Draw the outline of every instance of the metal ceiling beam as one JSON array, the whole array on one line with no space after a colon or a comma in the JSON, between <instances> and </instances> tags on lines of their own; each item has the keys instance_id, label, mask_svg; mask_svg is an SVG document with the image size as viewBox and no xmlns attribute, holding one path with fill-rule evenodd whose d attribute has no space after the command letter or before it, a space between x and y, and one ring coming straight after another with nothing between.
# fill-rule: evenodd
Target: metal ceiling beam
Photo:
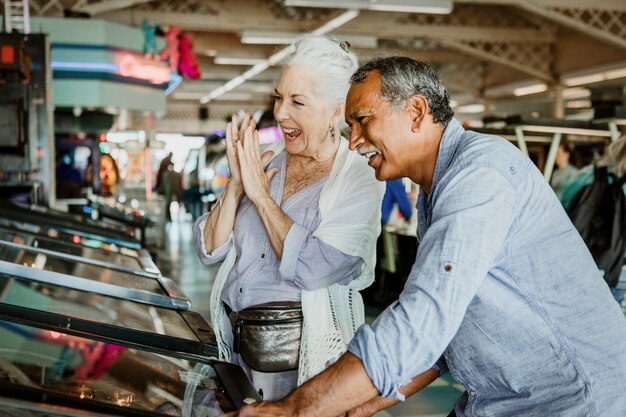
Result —
<instances>
[{"instance_id":1,"label":"metal ceiling beam","mask_svg":"<svg viewBox=\"0 0 626 417\"><path fill-rule=\"evenodd\" d=\"M29 5L37 15L40 15L41 7L37 1L33 0L29 0Z\"/></svg>"},{"instance_id":2,"label":"metal ceiling beam","mask_svg":"<svg viewBox=\"0 0 626 417\"><path fill-rule=\"evenodd\" d=\"M339 30L334 33L339 35L343 32L348 33L357 33L365 35L376 35L379 39L416 38L441 39L475 41L489 41L495 39L502 41L536 43L554 42L557 38L553 30L544 29L496 26L496 22L491 26L476 26L476 22L466 21L446 21L446 16L437 16L433 18L440 21L433 23L427 23L421 20L417 22L403 22L393 18L393 14L385 14L377 12L363 12L360 17L345 25Z\"/></svg>"},{"instance_id":3,"label":"metal ceiling beam","mask_svg":"<svg viewBox=\"0 0 626 417\"><path fill-rule=\"evenodd\" d=\"M450 40L437 40L443 45L457 50L481 59L504 65L510 68L524 73L549 83L556 82L555 77L551 74L550 70L552 59L548 45L538 46L541 52L537 53L537 48L531 48L527 45L521 44L516 45L509 43L494 42L486 43L473 43Z\"/></svg>"},{"instance_id":4,"label":"metal ceiling beam","mask_svg":"<svg viewBox=\"0 0 626 417\"><path fill-rule=\"evenodd\" d=\"M571 5L549 8L544 5L539 5L534 2L526 1L520 2L519 7L543 17L586 34L626 49L626 29L623 25L623 22L626 18L626 1L621 0L622 11L606 9L607 4L603 4L601 8L591 7L577 8Z\"/></svg>"},{"instance_id":5,"label":"metal ceiling beam","mask_svg":"<svg viewBox=\"0 0 626 417\"><path fill-rule=\"evenodd\" d=\"M38 13L41 15L45 15L52 7L56 7L58 10L62 11L63 7L58 5L59 1L60 0L51 0L41 7Z\"/></svg>"},{"instance_id":6,"label":"metal ceiling beam","mask_svg":"<svg viewBox=\"0 0 626 417\"><path fill-rule=\"evenodd\" d=\"M523 28L518 27L478 26L470 22L465 24L456 22L433 24L417 24L399 22L397 13L365 11L359 17L332 33L339 36L343 33L357 33L361 35L372 35L382 39L413 38L429 38L459 40L484 41L495 39L503 41L537 43L552 42L556 40L554 31L529 27ZM243 28L247 30L270 31L274 30L303 32L312 30L325 22L321 21L300 21L276 18L267 8L251 7L249 2L231 0L223 5L218 14L164 12L158 11L134 10L131 18L129 13L120 11L109 13L104 17L127 23L137 23L146 18L152 23L164 26L174 25L186 30L239 33ZM337 15L342 10L337 10Z\"/></svg>"},{"instance_id":7,"label":"metal ceiling beam","mask_svg":"<svg viewBox=\"0 0 626 417\"><path fill-rule=\"evenodd\" d=\"M89 3L80 0L74 5L73 10L74 10L94 15L100 14L117 10L125 9L133 6L139 4L150 2L155 0L105 0Z\"/></svg>"},{"instance_id":8,"label":"metal ceiling beam","mask_svg":"<svg viewBox=\"0 0 626 417\"><path fill-rule=\"evenodd\" d=\"M523 3L527 3L532 2L533 4L545 7L558 7L563 8L567 7L574 8L581 8L588 9L592 2L589 0L455 0L454 4L471 4L494 5L499 5L518 6ZM626 11L626 3L622 0L602 0L593 4L594 9L601 10L605 10Z\"/></svg>"}]
</instances>

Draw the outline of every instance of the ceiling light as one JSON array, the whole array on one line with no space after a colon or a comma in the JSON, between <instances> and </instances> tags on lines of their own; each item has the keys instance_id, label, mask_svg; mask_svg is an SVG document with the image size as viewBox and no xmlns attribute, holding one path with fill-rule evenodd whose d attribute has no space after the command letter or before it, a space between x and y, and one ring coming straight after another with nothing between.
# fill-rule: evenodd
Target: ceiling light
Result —
<instances>
[{"instance_id":1,"label":"ceiling light","mask_svg":"<svg viewBox=\"0 0 626 417\"><path fill-rule=\"evenodd\" d=\"M455 109L455 112L460 113L467 113L469 114L480 113L484 112L485 108L485 105L480 103L476 103L478 104L471 104L459 106Z\"/></svg>"},{"instance_id":2,"label":"ceiling light","mask_svg":"<svg viewBox=\"0 0 626 417\"><path fill-rule=\"evenodd\" d=\"M179 91L171 95L172 99L177 100L197 100L201 98L204 94L203 92L199 91L195 92L191 91Z\"/></svg>"},{"instance_id":3,"label":"ceiling light","mask_svg":"<svg viewBox=\"0 0 626 417\"><path fill-rule=\"evenodd\" d=\"M452 0L285 0L284 6L309 7L333 8L358 9L412 13L445 14L451 13L452 9Z\"/></svg>"},{"instance_id":4,"label":"ceiling light","mask_svg":"<svg viewBox=\"0 0 626 417\"><path fill-rule=\"evenodd\" d=\"M562 96L565 98L578 98L589 97L591 93L589 89L580 87L575 87L571 88L567 88L562 91Z\"/></svg>"},{"instance_id":5,"label":"ceiling light","mask_svg":"<svg viewBox=\"0 0 626 417\"><path fill-rule=\"evenodd\" d=\"M547 85L542 83L540 84L534 84L514 89L513 94L516 96L521 96L533 94L543 92L547 90Z\"/></svg>"},{"instance_id":6,"label":"ceiling light","mask_svg":"<svg viewBox=\"0 0 626 417\"><path fill-rule=\"evenodd\" d=\"M571 77L564 79L564 84L568 86L575 86L582 85L599 82L604 80L604 76L600 72L595 74L585 75L581 76Z\"/></svg>"},{"instance_id":7,"label":"ceiling light","mask_svg":"<svg viewBox=\"0 0 626 417\"><path fill-rule=\"evenodd\" d=\"M593 129L580 128L566 127L552 126L534 125L520 125L523 131L531 132L544 133L558 133L576 135L589 136L593 136L610 137L611 133L607 130Z\"/></svg>"},{"instance_id":8,"label":"ceiling light","mask_svg":"<svg viewBox=\"0 0 626 417\"><path fill-rule=\"evenodd\" d=\"M267 44L271 45L280 44L290 44L301 32L280 32L258 31L242 31L240 37L241 44Z\"/></svg>"},{"instance_id":9,"label":"ceiling light","mask_svg":"<svg viewBox=\"0 0 626 417\"><path fill-rule=\"evenodd\" d=\"M242 31L240 38L241 43L246 44L266 44L270 45L287 44L291 44L302 32L290 32L286 31L282 32L268 31ZM335 34L336 38L342 41L347 41L353 48L373 49L378 47L378 39L374 36L347 34Z\"/></svg>"},{"instance_id":10,"label":"ceiling light","mask_svg":"<svg viewBox=\"0 0 626 417\"><path fill-rule=\"evenodd\" d=\"M240 57L239 57L216 56L213 63L220 65L245 65L250 66L258 64L264 62L265 58Z\"/></svg>"},{"instance_id":11,"label":"ceiling light","mask_svg":"<svg viewBox=\"0 0 626 417\"><path fill-rule=\"evenodd\" d=\"M626 68L621 68L623 69L614 70L605 72L604 75L607 80L619 78L626 77Z\"/></svg>"}]
</instances>

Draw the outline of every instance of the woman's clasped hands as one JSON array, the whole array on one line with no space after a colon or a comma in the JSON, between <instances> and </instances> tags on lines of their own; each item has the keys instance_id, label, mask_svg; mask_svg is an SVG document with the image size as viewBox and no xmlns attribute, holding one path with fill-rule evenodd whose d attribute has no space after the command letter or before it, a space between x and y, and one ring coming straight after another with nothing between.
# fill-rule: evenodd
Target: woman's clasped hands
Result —
<instances>
[{"instance_id":1,"label":"woman's clasped hands","mask_svg":"<svg viewBox=\"0 0 626 417\"><path fill-rule=\"evenodd\" d=\"M226 136L227 156L230 174L229 185L236 188L239 193L244 193L255 206L264 198L270 198L269 185L271 179L278 170L277 168L271 168L266 171L265 166L274 153L270 151L260 154L258 130L256 128L256 122L246 113L239 127L237 116L233 116L226 129Z\"/></svg>"}]
</instances>

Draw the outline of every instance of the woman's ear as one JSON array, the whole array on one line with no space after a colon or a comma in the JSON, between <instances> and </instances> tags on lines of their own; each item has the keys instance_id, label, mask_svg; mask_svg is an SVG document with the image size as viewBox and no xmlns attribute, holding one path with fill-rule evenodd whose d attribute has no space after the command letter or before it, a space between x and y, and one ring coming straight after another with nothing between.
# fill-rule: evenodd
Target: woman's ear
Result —
<instances>
[{"instance_id":1,"label":"woman's ear","mask_svg":"<svg viewBox=\"0 0 626 417\"><path fill-rule=\"evenodd\" d=\"M342 117L343 117L345 109L345 101L342 101L336 106L333 114L331 120L331 127L333 127L337 125Z\"/></svg>"},{"instance_id":2,"label":"woman's ear","mask_svg":"<svg viewBox=\"0 0 626 417\"><path fill-rule=\"evenodd\" d=\"M407 106L408 107L408 111L412 121L412 130L415 132L419 130L425 118L429 111L429 107L428 102L424 96L416 94L409 98Z\"/></svg>"}]
</instances>

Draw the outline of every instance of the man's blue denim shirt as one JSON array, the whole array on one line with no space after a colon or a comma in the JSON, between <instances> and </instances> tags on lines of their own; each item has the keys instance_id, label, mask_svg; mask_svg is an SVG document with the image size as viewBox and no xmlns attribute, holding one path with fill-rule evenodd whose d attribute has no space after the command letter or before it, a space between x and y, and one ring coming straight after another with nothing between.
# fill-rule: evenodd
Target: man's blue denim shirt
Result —
<instances>
[{"instance_id":1,"label":"man's blue denim shirt","mask_svg":"<svg viewBox=\"0 0 626 417\"><path fill-rule=\"evenodd\" d=\"M430 195L421 192L417 205L419 248L415 263L399 300L386 309L371 326L362 325L348 349L363 361L367 374L382 395L404 399L398 389L413 377L433 367L449 371L468 390L455 407L458 416L543 416L557 417L626 416L626 321L583 242L548 184L529 158L504 139L464 130L458 121L450 120L441 142Z\"/></svg>"}]
</instances>

